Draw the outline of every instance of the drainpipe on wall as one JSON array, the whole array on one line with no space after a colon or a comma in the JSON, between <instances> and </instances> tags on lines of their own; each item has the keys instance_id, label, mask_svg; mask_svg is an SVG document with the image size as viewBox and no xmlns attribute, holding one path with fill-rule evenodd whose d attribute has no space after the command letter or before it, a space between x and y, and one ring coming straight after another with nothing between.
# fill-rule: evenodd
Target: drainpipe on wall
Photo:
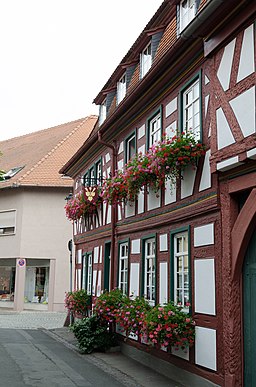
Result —
<instances>
[{"instance_id":1,"label":"drainpipe on wall","mask_svg":"<svg viewBox=\"0 0 256 387\"><path fill-rule=\"evenodd\" d=\"M115 288L114 279L114 267L115 249L116 231L117 209L117 205L116 203L111 205L111 244L110 265L110 286L111 290ZM112 155L111 162L112 160L111 171L113 177L117 168L117 159L116 144L115 140L114 143L115 145L108 143L103 140L102 141L102 136L100 131L98 131L98 140L99 142L112 150Z\"/></svg>"}]
</instances>

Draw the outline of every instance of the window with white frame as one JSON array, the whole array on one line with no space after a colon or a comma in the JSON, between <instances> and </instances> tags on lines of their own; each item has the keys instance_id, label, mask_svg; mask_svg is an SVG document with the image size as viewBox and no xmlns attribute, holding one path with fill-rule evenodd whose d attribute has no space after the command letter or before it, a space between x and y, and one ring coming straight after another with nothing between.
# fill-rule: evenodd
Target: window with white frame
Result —
<instances>
[{"instance_id":1,"label":"window with white frame","mask_svg":"<svg viewBox=\"0 0 256 387\"><path fill-rule=\"evenodd\" d=\"M152 63L152 50L151 41L143 51L142 50L141 57L141 78L143 78L147 72L148 72L151 67Z\"/></svg>"},{"instance_id":2,"label":"window with white frame","mask_svg":"<svg viewBox=\"0 0 256 387\"><path fill-rule=\"evenodd\" d=\"M126 141L126 161L128 162L129 160L133 158L133 157L136 153L136 136L134 132Z\"/></svg>"},{"instance_id":3,"label":"window with white frame","mask_svg":"<svg viewBox=\"0 0 256 387\"><path fill-rule=\"evenodd\" d=\"M160 112L148 121L148 137L149 141L148 142L148 146L150 147L155 143L161 140L161 114Z\"/></svg>"},{"instance_id":4,"label":"window with white frame","mask_svg":"<svg viewBox=\"0 0 256 387\"><path fill-rule=\"evenodd\" d=\"M124 293L122 294L127 294L128 292L128 242L124 242L119 245L119 263L118 288Z\"/></svg>"},{"instance_id":5,"label":"window with white frame","mask_svg":"<svg viewBox=\"0 0 256 387\"><path fill-rule=\"evenodd\" d=\"M182 130L193 133L195 139L200 141L201 135L200 120L201 116L200 101L200 83L198 78L196 81L183 91L182 96L182 107L183 105L182 119L183 123Z\"/></svg>"},{"instance_id":6,"label":"window with white frame","mask_svg":"<svg viewBox=\"0 0 256 387\"><path fill-rule=\"evenodd\" d=\"M99 125L101 125L104 121L106 118L107 113L106 104L106 100L104 100L100 106L99 115Z\"/></svg>"},{"instance_id":7,"label":"window with white frame","mask_svg":"<svg viewBox=\"0 0 256 387\"><path fill-rule=\"evenodd\" d=\"M3 235L11 235L15 234L16 230L16 210L8 210L6 211L1 211L0 214L0 236Z\"/></svg>"},{"instance_id":8,"label":"window with white frame","mask_svg":"<svg viewBox=\"0 0 256 387\"><path fill-rule=\"evenodd\" d=\"M146 240L145 239L145 243L144 270L144 297L149 301L150 305L154 306L155 304L155 286L156 258L155 253L156 255L155 246L155 238L151 238Z\"/></svg>"},{"instance_id":9,"label":"window with white frame","mask_svg":"<svg viewBox=\"0 0 256 387\"><path fill-rule=\"evenodd\" d=\"M196 0L184 0L180 2L180 31L181 31L186 28L187 25L194 19L196 12Z\"/></svg>"},{"instance_id":10,"label":"window with white frame","mask_svg":"<svg viewBox=\"0 0 256 387\"><path fill-rule=\"evenodd\" d=\"M174 303L182 306L185 311L189 311L190 302L189 279L189 266L188 243L188 231L185 231L174 235L173 241L174 245L174 254L173 261L174 265L173 271L174 269Z\"/></svg>"},{"instance_id":11,"label":"window with white frame","mask_svg":"<svg viewBox=\"0 0 256 387\"><path fill-rule=\"evenodd\" d=\"M82 280L82 289L85 289L87 292L87 294L91 295L92 287L92 255L93 254L89 253L83 256L83 261Z\"/></svg>"},{"instance_id":12,"label":"window with white frame","mask_svg":"<svg viewBox=\"0 0 256 387\"><path fill-rule=\"evenodd\" d=\"M123 75L120 79L117 84L117 104L119 104L124 98L126 94L126 74L123 74Z\"/></svg>"}]
</instances>

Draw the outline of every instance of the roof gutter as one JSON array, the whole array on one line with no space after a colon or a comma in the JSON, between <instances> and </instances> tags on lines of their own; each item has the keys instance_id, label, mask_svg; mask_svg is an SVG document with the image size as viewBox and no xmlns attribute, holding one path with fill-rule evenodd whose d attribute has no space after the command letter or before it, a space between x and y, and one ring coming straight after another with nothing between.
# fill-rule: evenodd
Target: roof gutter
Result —
<instances>
[{"instance_id":1,"label":"roof gutter","mask_svg":"<svg viewBox=\"0 0 256 387\"><path fill-rule=\"evenodd\" d=\"M206 3L206 4L202 10L198 13L190 24L180 33L180 37L185 40L192 38L190 37L196 37L200 35L196 34L195 33L195 32L198 28L200 26L205 22L206 22L209 17L224 1L225 0L211 0L210 2Z\"/></svg>"}]
</instances>

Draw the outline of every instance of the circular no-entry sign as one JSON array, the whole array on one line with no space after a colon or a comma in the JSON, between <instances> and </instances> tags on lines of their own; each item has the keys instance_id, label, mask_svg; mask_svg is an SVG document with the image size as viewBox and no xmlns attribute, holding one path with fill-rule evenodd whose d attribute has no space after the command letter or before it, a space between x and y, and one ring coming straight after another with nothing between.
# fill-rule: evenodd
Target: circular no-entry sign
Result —
<instances>
[{"instance_id":1,"label":"circular no-entry sign","mask_svg":"<svg viewBox=\"0 0 256 387\"><path fill-rule=\"evenodd\" d=\"M25 266L25 262L26 264L25 259L19 259L18 262L18 266L22 267Z\"/></svg>"}]
</instances>

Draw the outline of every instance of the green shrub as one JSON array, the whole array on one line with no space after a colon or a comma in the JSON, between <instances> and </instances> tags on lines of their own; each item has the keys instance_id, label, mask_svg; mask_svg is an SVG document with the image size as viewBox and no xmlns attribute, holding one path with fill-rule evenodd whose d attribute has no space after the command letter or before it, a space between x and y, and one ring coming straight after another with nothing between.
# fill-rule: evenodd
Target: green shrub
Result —
<instances>
[{"instance_id":1,"label":"green shrub","mask_svg":"<svg viewBox=\"0 0 256 387\"><path fill-rule=\"evenodd\" d=\"M86 317L91 306L91 295L87 294L86 290L82 289L75 291L66 293L65 298L65 307L76 317Z\"/></svg>"},{"instance_id":2,"label":"green shrub","mask_svg":"<svg viewBox=\"0 0 256 387\"><path fill-rule=\"evenodd\" d=\"M90 353L95 350L101 351L105 351L111 347L116 345L116 339L114 334L110 332L105 324L102 325L99 317L95 315L87 318L82 319L74 323L71 329L77 339L79 344L79 348L82 353Z\"/></svg>"}]
</instances>

